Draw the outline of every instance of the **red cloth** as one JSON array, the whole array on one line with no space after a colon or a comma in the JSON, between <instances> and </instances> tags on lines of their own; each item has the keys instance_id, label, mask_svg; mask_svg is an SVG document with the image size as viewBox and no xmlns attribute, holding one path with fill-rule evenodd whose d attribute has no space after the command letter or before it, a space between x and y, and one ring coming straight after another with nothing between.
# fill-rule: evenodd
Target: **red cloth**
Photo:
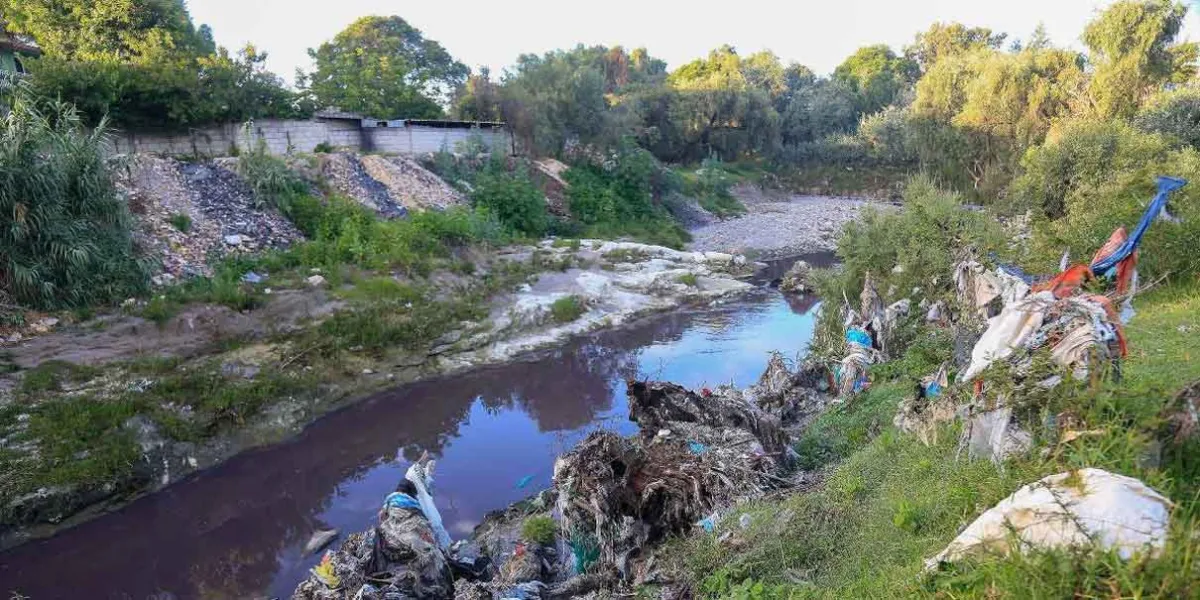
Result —
<instances>
[{"instance_id":1,"label":"red cloth","mask_svg":"<svg viewBox=\"0 0 1200 600\"><path fill-rule=\"evenodd\" d=\"M1074 294L1084 283L1092 278L1090 266L1086 265L1075 265L1047 281L1036 285L1031 288L1033 292L1051 291L1056 298L1061 299Z\"/></svg>"}]
</instances>

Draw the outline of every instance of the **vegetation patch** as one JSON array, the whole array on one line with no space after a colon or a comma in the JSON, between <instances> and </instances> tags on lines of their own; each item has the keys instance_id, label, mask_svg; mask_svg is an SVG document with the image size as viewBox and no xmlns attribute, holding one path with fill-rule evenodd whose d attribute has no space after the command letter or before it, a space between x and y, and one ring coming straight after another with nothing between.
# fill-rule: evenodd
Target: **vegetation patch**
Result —
<instances>
[{"instance_id":1,"label":"vegetation patch","mask_svg":"<svg viewBox=\"0 0 1200 600\"><path fill-rule=\"evenodd\" d=\"M550 309L551 315L554 321L558 323L568 323L576 320L585 313L587 309L585 301L578 296L572 295L560 298L556 300L551 304Z\"/></svg>"}]
</instances>

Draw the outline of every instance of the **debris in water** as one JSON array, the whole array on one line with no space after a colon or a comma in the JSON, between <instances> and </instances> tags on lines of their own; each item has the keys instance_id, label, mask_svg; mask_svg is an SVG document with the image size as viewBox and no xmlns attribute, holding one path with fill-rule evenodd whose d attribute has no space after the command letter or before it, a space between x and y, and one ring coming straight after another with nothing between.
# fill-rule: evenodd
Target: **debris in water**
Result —
<instances>
[{"instance_id":1,"label":"debris in water","mask_svg":"<svg viewBox=\"0 0 1200 600\"><path fill-rule=\"evenodd\" d=\"M334 529L323 529L313 533L303 550L305 556L313 554L321 550L335 539L339 534L338 530Z\"/></svg>"}]
</instances>

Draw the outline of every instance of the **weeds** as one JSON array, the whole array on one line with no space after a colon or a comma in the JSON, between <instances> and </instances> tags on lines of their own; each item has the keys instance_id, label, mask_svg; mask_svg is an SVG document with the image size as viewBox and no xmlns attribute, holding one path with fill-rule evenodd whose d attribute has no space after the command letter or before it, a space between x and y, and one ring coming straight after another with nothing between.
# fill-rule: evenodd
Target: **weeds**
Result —
<instances>
[{"instance_id":1,"label":"weeds","mask_svg":"<svg viewBox=\"0 0 1200 600\"><path fill-rule=\"evenodd\" d=\"M521 536L524 540L547 546L553 544L557 534L557 524L550 516L534 516L528 518L522 523Z\"/></svg>"},{"instance_id":2,"label":"weeds","mask_svg":"<svg viewBox=\"0 0 1200 600\"><path fill-rule=\"evenodd\" d=\"M698 278L696 274L692 273L685 273L680 275L676 278L677 282L689 287L696 287L698 284Z\"/></svg>"},{"instance_id":3,"label":"weeds","mask_svg":"<svg viewBox=\"0 0 1200 600\"><path fill-rule=\"evenodd\" d=\"M554 321L558 323L567 323L576 320L587 310L584 300L578 296L573 295L560 298L556 300L551 304L550 309L551 315Z\"/></svg>"},{"instance_id":4,"label":"weeds","mask_svg":"<svg viewBox=\"0 0 1200 600\"><path fill-rule=\"evenodd\" d=\"M191 217L184 213L176 213L170 217L169 221L174 228L182 233L186 234L190 232L193 224Z\"/></svg>"}]
</instances>

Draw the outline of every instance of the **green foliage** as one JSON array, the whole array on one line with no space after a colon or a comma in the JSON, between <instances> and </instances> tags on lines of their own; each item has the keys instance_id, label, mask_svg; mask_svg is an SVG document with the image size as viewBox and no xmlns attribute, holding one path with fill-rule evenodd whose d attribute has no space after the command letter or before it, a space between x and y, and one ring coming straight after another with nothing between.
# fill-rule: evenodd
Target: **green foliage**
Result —
<instances>
[{"instance_id":1,"label":"green foliage","mask_svg":"<svg viewBox=\"0 0 1200 600\"><path fill-rule=\"evenodd\" d=\"M731 193L730 189L736 179L735 175L727 171L723 163L714 159L706 159L699 169L682 175L682 188L685 195L695 199L700 206L712 214L722 218L742 214L747 210Z\"/></svg>"},{"instance_id":2,"label":"green foliage","mask_svg":"<svg viewBox=\"0 0 1200 600\"><path fill-rule=\"evenodd\" d=\"M176 213L170 217L169 221L177 230L185 234L190 232L192 225L192 220L190 216L185 213Z\"/></svg>"},{"instance_id":3,"label":"green foliage","mask_svg":"<svg viewBox=\"0 0 1200 600\"><path fill-rule=\"evenodd\" d=\"M114 189L104 157L104 129L86 130L71 107L54 103L43 113L28 94L19 93L7 115L0 119L0 247L5 249L0 255L0 312L11 312L16 304L42 309L74 307L121 300L144 290L148 283L148 267L134 255L129 211Z\"/></svg>"},{"instance_id":4,"label":"green foliage","mask_svg":"<svg viewBox=\"0 0 1200 600\"><path fill-rule=\"evenodd\" d=\"M522 525L521 535L524 540L546 546L552 545L557 535L557 525L553 518L546 516L534 516L526 519Z\"/></svg>"},{"instance_id":5,"label":"green foliage","mask_svg":"<svg viewBox=\"0 0 1200 600\"><path fill-rule=\"evenodd\" d=\"M857 107L860 113L873 113L895 102L901 93L915 78L917 66L912 60L896 55L888 46L880 44L861 48L849 57L834 70L833 78L853 88L857 95Z\"/></svg>"},{"instance_id":6,"label":"green foliage","mask_svg":"<svg viewBox=\"0 0 1200 600\"><path fill-rule=\"evenodd\" d=\"M949 23L935 22L928 30L918 33L913 44L905 48L905 56L919 65L922 72L927 71L930 66L942 59L967 53L984 48L999 49L1007 37L1005 33L993 33L991 29L984 27L968 27L956 22Z\"/></svg>"},{"instance_id":7,"label":"green foliage","mask_svg":"<svg viewBox=\"0 0 1200 600\"><path fill-rule=\"evenodd\" d=\"M1184 82L1196 74L1196 60L1200 54L1200 46L1193 42L1175 43L1181 30L1187 9L1184 4L1170 0L1121 0L1108 7L1095 19L1089 23L1082 36L1095 70L1087 89L1089 108L1100 118L1125 118L1133 116L1139 104L1148 93L1167 82Z\"/></svg>"},{"instance_id":8,"label":"green foliage","mask_svg":"<svg viewBox=\"0 0 1200 600\"><path fill-rule=\"evenodd\" d=\"M214 54L172 56L145 62L99 61L62 58L51 55L31 61L32 81L37 93L48 98L62 98L75 104L88 124L96 124L106 116L116 125L125 128L163 128L175 130L203 124L237 122L258 118L305 118L312 114L312 106L287 89L279 78L264 69L266 55L248 46L235 56L222 48Z\"/></svg>"},{"instance_id":9,"label":"green foliage","mask_svg":"<svg viewBox=\"0 0 1200 600\"><path fill-rule=\"evenodd\" d=\"M571 322L579 318L587 309L585 301L579 296L572 295L570 296L565 296L554 301L550 307L550 312L554 321L558 323L566 323Z\"/></svg>"},{"instance_id":10,"label":"green foliage","mask_svg":"<svg viewBox=\"0 0 1200 600\"><path fill-rule=\"evenodd\" d=\"M300 86L311 94L319 106L331 106L377 118L439 118L443 112L441 106L457 86L463 83L469 73L468 68L453 58L438 42L425 38L420 31L398 16L367 16L354 22L328 42L308 52L315 64L315 70L301 77Z\"/></svg>"},{"instance_id":11,"label":"green foliage","mask_svg":"<svg viewBox=\"0 0 1200 600\"><path fill-rule=\"evenodd\" d=\"M209 53L215 50L210 31L195 28L183 0L125 0L121 1L69 0L0 0L0 14L4 15L5 29L34 38L43 52L50 56L82 60L151 60L164 56L183 52Z\"/></svg>"},{"instance_id":12,"label":"green foliage","mask_svg":"<svg viewBox=\"0 0 1200 600\"><path fill-rule=\"evenodd\" d=\"M237 165L237 172L248 184L259 207L268 206L275 208L296 222L302 231L306 231L303 217L296 213L299 209L294 206L297 199L310 193L309 187L281 158L271 155L264 140L259 139L254 148L239 155ZM244 128L245 137L249 139L253 124L248 122Z\"/></svg>"},{"instance_id":13,"label":"green foliage","mask_svg":"<svg viewBox=\"0 0 1200 600\"><path fill-rule=\"evenodd\" d=\"M1145 132L1165 135L1179 144L1191 146L1200 150L1200 88L1190 86L1157 94L1148 99L1145 105L1140 109L1133 122L1136 127Z\"/></svg>"},{"instance_id":14,"label":"green foliage","mask_svg":"<svg viewBox=\"0 0 1200 600\"><path fill-rule=\"evenodd\" d=\"M335 148L328 142L320 142L314 147L313 152L318 154L327 153L331 153L335 151Z\"/></svg>"},{"instance_id":15,"label":"green foliage","mask_svg":"<svg viewBox=\"0 0 1200 600\"><path fill-rule=\"evenodd\" d=\"M522 167L510 172L502 162L493 161L486 169L474 178L471 199L473 205L491 215L513 231L521 235L541 238L547 231L549 222L545 197L539 188L533 184L527 172Z\"/></svg>"},{"instance_id":16,"label":"green foliage","mask_svg":"<svg viewBox=\"0 0 1200 600\"><path fill-rule=\"evenodd\" d=\"M842 282L848 291L860 290L866 273L871 273L882 292L894 283L900 291L919 286L926 290L927 297L937 292L930 288L930 281L936 276L940 290L948 290L952 284L951 272L956 252L969 246L982 253L1004 250L1004 237L995 220L985 213L963 208L959 194L942 191L927 177L914 177L908 183L904 193L904 210L897 211L866 210L859 221L848 224L838 244L838 254L844 263L845 278ZM902 269L900 273L892 272L897 265Z\"/></svg>"},{"instance_id":17,"label":"green foliage","mask_svg":"<svg viewBox=\"0 0 1200 600\"><path fill-rule=\"evenodd\" d=\"M678 276L677 279L678 282L689 287L696 287L698 284L698 278L696 274L692 273L686 273Z\"/></svg>"}]
</instances>

